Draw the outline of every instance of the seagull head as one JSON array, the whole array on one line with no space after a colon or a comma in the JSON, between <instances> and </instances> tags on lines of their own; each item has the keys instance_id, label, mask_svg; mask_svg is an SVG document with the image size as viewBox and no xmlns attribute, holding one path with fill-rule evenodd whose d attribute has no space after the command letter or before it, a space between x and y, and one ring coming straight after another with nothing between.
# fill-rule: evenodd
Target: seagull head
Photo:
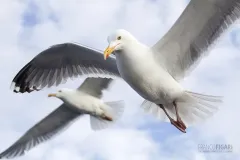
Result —
<instances>
[{"instance_id":1,"label":"seagull head","mask_svg":"<svg viewBox=\"0 0 240 160\"><path fill-rule=\"evenodd\" d=\"M55 93L52 93L48 94L48 97L54 97L62 99L63 98L68 96L72 91L73 90L66 88L64 88L59 90Z\"/></svg>"},{"instance_id":2,"label":"seagull head","mask_svg":"<svg viewBox=\"0 0 240 160\"><path fill-rule=\"evenodd\" d=\"M129 32L123 29L119 29L117 30L107 37L109 38L107 39L109 44L107 48L105 49L104 54L104 59L106 60L110 55L111 54L117 53L121 53L121 52L128 44L132 44L130 43L137 40L136 39Z\"/></svg>"}]
</instances>

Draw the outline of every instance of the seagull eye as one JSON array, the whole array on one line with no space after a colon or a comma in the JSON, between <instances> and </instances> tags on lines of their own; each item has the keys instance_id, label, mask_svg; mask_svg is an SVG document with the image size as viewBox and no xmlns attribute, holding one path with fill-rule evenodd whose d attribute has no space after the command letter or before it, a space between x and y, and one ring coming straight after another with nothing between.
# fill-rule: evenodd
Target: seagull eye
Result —
<instances>
[{"instance_id":1,"label":"seagull eye","mask_svg":"<svg viewBox=\"0 0 240 160\"><path fill-rule=\"evenodd\" d=\"M117 40L121 40L121 36L119 36L118 35Z\"/></svg>"}]
</instances>

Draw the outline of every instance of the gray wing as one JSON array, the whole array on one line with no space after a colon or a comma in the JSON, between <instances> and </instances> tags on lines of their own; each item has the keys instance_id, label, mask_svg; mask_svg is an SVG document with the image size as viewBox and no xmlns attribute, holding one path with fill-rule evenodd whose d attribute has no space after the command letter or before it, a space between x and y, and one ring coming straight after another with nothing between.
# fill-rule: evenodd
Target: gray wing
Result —
<instances>
[{"instance_id":1,"label":"gray wing","mask_svg":"<svg viewBox=\"0 0 240 160\"><path fill-rule=\"evenodd\" d=\"M100 98L102 97L102 91L105 89L107 89L112 81L112 79L108 78L86 78L86 79L78 89L86 93L95 97Z\"/></svg>"},{"instance_id":2,"label":"gray wing","mask_svg":"<svg viewBox=\"0 0 240 160\"><path fill-rule=\"evenodd\" d=\"M50 139L65 128L75 119L81 115L78 113L73 111L63 104L61 106L51 113L46 117L30 129L20 138L14 144L4 151L4 152L0 153L0 159L7 158L12 158L24 155L26 151L27 151L39 144Z\"/></svg>"},{"instance_id":3,"label":"gray wing","mask_svg":"<svg viewBox=\"0 0 240 160\"><path fill-rule=\"evenodd\" d=\"M110 77L115 78L120 76L117 67L115 58L111 57L110 56L108 60L104 60L102 52L84 46L71 43L64 43L55 45L43 51L34 58L17 73L12 82L12 85L14 92L21 92L19 93L30 92L35 90L39 90L45 87L50 87L54 85L56 86L62 83L66 82L67 78L71 78L76 77L79 75L86 75L90 77Z\"/></svg>"},{"instance_id":4,"label":"gray wing","mask_svg":"<svg viewBox=\"0 0 240 160\"><path fill-rule=\"evenodd\" d=\"M204 53L209 47L233 22L239 18L240 14L240 0L191 0L186 8L170 30L165 34L163 38L154 45L152 49L155 50L158 62L162 64L175 79L183 78L188 70L188 73L198 61L203 57Z\"/></svg>"}]
</instances>

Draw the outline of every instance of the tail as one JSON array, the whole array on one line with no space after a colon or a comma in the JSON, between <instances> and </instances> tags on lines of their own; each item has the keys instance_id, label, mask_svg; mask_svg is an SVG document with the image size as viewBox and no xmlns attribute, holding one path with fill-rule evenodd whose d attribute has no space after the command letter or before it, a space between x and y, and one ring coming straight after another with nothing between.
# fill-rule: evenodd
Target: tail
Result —
<instances>
[{"instance_id":1,"label":"tail","mask_svg":"<svg viewBox=\"0 0 240 160\"><path fill-rule=\"evenodd\" d=\"M178 111L181 118L186 125L187 127L195 125L198 123L202 122L210 117L215 113L217 112L219 107L222 102L223 97L219 96L204 95L202 94L185 91L185 93L180 99L182 100L177 100L176 103L178 107ZM161 108L157 105L153 103L146 100L142 103L141 107L142 107L145 111L154 115L159 119L163 121L169 122L169 120ZM176 112L174 107L173 104L168 104L170 105L165 106L165 108L168 113L172 118L176 120Z\"/></svg>"},{"instance_id":2,"label":"tail","mask_svg":"<svg viewBox=\"0 0 240 160\"><path fill-rule=\"evenodd\" d=\"M122 115L124 111L124 101L116 101L112 102L106 102L104 108L108 117L111 117L112 121L107 120L100 117L98 117L90 115L90 120L91 128L94 130L99 130L104 129L108 127L118 120Z\"/></svg>"}]
</instances>

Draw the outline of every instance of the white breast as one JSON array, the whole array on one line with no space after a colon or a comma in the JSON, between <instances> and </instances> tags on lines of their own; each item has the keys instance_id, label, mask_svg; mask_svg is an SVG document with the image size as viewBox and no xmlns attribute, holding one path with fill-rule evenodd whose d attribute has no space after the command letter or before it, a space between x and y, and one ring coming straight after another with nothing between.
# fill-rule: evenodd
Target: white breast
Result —
<instances>
[{"instance_id":1,"label":"white breast","mask_svg":"<svg viewBox=\"0 0 240 160\"><path fill-rule=\"evenodd\" d=\"M117 66L122 77L135 91L145 99L157 103L167 103L176 97L182 90L181 86L173 79L171 75L164 70L154 59L153 55L150 49L147 47L139 45L140 46L126 48L123 53L119 53L115 56L117 56Z\"/></svg>"},{"instance_id":2,"label":"white breast","mask_svg":"<svg viewBox=\"0 0 240 160\"><path fill-rule=\"evenodd\" d=\"M90 114L98 112L98 111L103 104L102 100L92 96L80 91L75 91L77 92L73 93L72 94L65 98L65 101L73 107L77 109L82 112Z\"/></svg>"}]
</instances>

